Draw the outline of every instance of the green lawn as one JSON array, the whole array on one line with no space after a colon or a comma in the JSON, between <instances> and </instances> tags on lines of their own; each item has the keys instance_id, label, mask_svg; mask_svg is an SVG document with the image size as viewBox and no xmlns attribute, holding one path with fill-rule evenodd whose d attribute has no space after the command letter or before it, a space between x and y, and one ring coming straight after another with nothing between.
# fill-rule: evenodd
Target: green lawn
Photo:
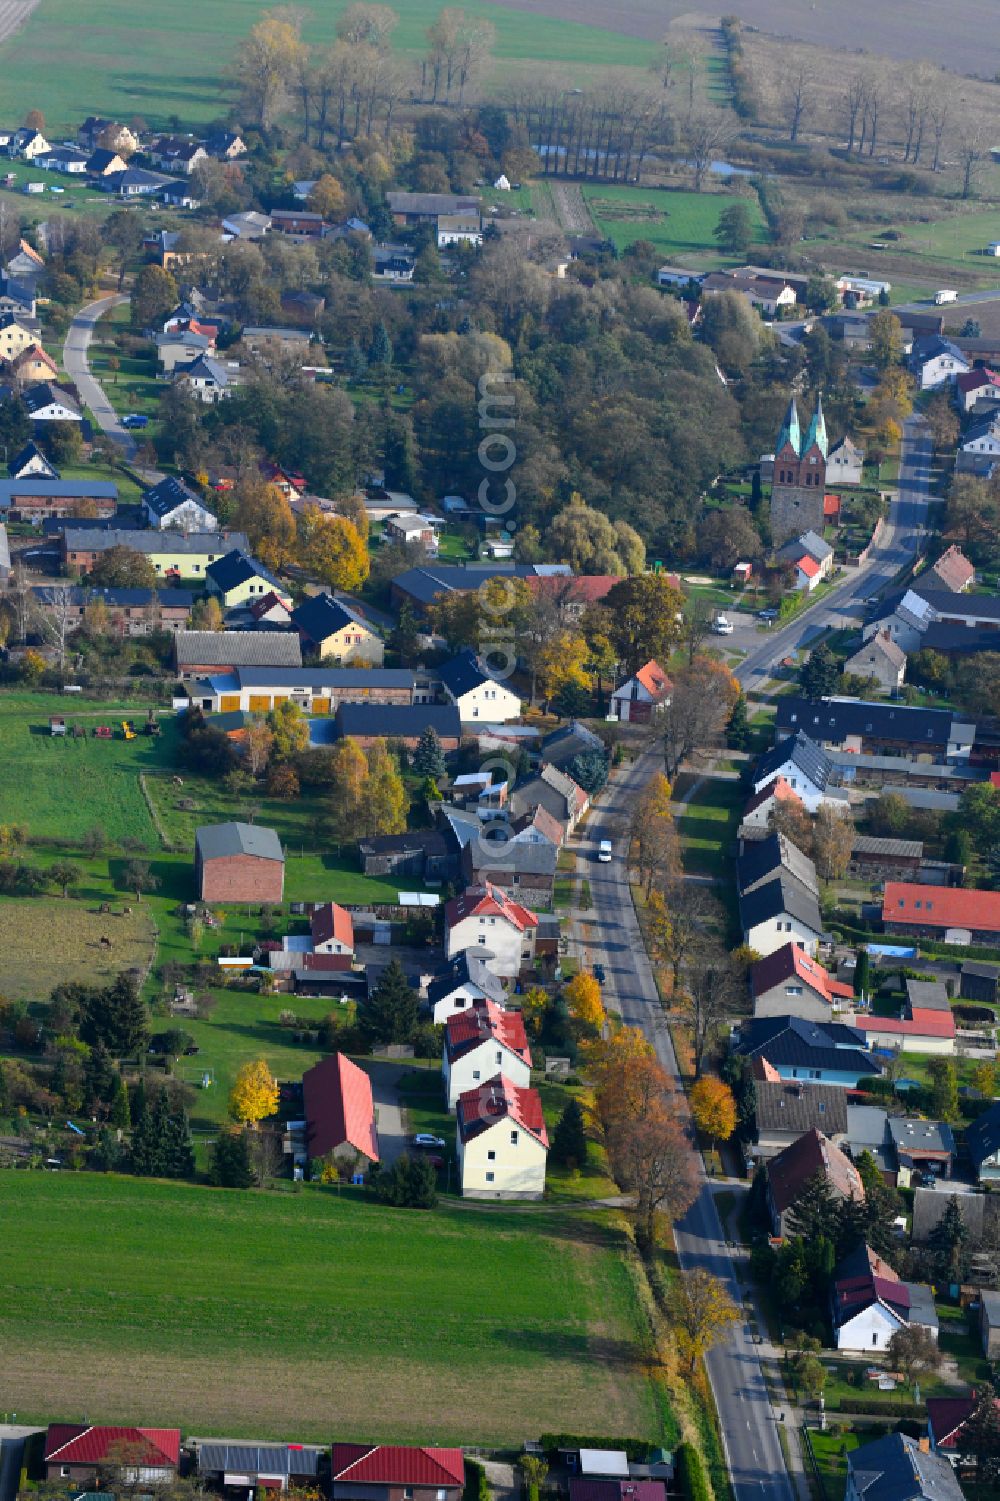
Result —
<instances>
[{"instance_id":1,"label":"green lawn","mask_svg":"<svg viewBox=\"0 0 1000 1501\"><path fill-rule=\"evenodd\" d=\"M738 199L733 195L662 189L594 184L584 186L583 193L600 232L621 250L638 240L649 240L667 260L691 265L695 269L734 263L733 258L721 255L714 234L721 213L731 203L741 201L747 204L756 226L756 244L766 245L768 241L766 226L756 198Z\"/></svg>"},{"instance_id":2,"label":"green lawn","mask_svg":"<svg viewBox=\"0 0 1000 1501\"><path fill-rule=\"evenodd\" d=\"M431 1213L384 1209L355 1193L305 1187L299 1193L242 1193L95 1175L4 1173L4 1300L0 1313L5 1373L23 1421L85 1411L89 1421L131 1421L138 1409L148 1423L177 1425L187 1431L328 1442L332 1435L376 1441L519 1445L526 1435L563 1430L657 1437L661 1420L637 1347L642 1324L620 1237L608 1219L567 1209L444 1206ZM468 1393L488 1387L503 1400L470 1402Z\"/></svg>"},{"instance_id":3,"label":"green lawn","mask_svg":"<svg viewBox=\"0 0 1000 1501\"><path fill-rule=\"evenodd\" d=\"M679 820L684 866L687 871L718 876L725 874L729 860L729 847L735 835L741 809L746 799L739 782L707 778L685 806Z\"/></svg>"},{"instance_id":4,"label":"green lawn","mask_svg":"<svg viewBox=\"0 0 1000 1501\"><path fill-rule=\"evenodd\" d=\"M167 753L164 742L139 735L134 741L94 739L91 731L97 723L113 724L118 729L123 713L135 720L145 720L146 706L139 696L126 707L72 697L3 690L0 694L0 754L5 772L0 781L0 823L25 823L33 836L57 837L73 844L92 826L100 824L111 840L135 839L151 850L157 846L156 834L139 786L138 773L164 766ZM86 740L51 736L47 727L50 715L63 714L69 725L77 721L87 728Z\"/></svg>"},{"instance_id":5,"label":"green lawn","mask_svg":"<svg viewBox=\"0 0 1000 1501\"><path fill-rule=\"evenodd\" d=\"M189 126L225 116L231 96L219 82L236 46L266 9L260 0L216 0L210 7L193 0L178 0L167 8L136 7L125 0L97 0L87 9L87 25L81 26L77 0L45 0L0 53L7 82L7 110L13 120L35 106L44 108L51 133L75 128L86 114L100 112L126 120L138 113L156 128L164 128L174 112ZM610 66L644 69L655 53L655 45L601 28L512 9L483 0L465 0L465 13L489 19L497 29L495 56L502 71L514 65L564 63L586 68ZM400 21L392 39L396 48L412 54L426 50L426 29L441 12L443 0L396 0ZM348 0L306 0L304 36L314 43L332 42L337 19Z\"/></svg>"},{"instance_id":6,"label":"green lawn","mask_svg":"<svg viewBox=\"0 0 1000 1501\"><path fill-rule=\"evenodd\" d=\"M846 1455L859 1446L858 1435L852 1431L842 1433L831 1431L823 1432L813 1429L804 1430L804 1440L811 1448L821 1480L825 1501L843 1501L847 1475Z\"/></svg>"}]
</instances>

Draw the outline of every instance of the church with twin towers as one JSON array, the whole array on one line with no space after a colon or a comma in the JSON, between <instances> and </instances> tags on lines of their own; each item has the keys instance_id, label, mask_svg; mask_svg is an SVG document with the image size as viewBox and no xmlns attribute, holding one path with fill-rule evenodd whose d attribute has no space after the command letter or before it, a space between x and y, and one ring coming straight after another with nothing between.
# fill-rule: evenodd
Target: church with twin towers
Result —
<instances>
[{"instance_id":1,"label":"church with twin towers","mask_svg":"<svg viewBox=\"0 0 1000 1501\"><path fill-rule=\"evenodd\" d=\"M827 480L828 440L821 398L817 397L815 412L804 435L800 424L796 402L793 395L775 449L770 514L773 546L779 547L788 539L811 530L822 537L824 521L824 500Z\"/></svg>"}]
</instances>

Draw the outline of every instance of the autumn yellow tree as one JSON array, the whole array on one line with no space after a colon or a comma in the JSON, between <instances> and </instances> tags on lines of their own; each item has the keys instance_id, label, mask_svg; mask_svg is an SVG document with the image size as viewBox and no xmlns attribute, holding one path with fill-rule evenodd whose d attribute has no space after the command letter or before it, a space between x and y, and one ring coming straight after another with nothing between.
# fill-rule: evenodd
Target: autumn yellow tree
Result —
<instances>
[{"instance_id":1,"label":"autumn yellow tree","mask_svg":"<svg viewBox=\"0 0 1000 1501\"><path fill-rule=\"evenodd\" d=\"M327 221L335 223L343 218L347 202L343 187L336 177L329 173L324 173L315 183L309 195L309 206L312 211L320 214Z\"/></svg>"},{"instance_id":2,"label":"autumn yellow tree","mask_svg":"<svg viewBox=\"0 0 1000 1501\"><path fill-rule=\"evenodd\" d=\"M593 975L581 970L564 986L564 996L571 1016L582 1028L600 1034L606 1020L606 1015L602 999L600 985Z\"/></svg>"},{"instance_id":3,"label":"autumn yellow tree","mask_svg":"<svg viewBox=\"0 0 1000 1501\"><path fill-rule=\"evenodd\" d=\"M707 1075L702 1077L692 1086L689 1097L692 1116L699 1130L709 1137L713 1144L729 1139L736 1127L737 1115L735 1099L729 1086L719 1078Z\"/></svg>"},{"instance_id":4,"label":"autumn yellow tree","mask_svg":"<svg viewBox=\"0 0 1000 1501\"><path fill-rule=\"evenodd\" d=\"M664 774L658 773L647 784L635 806L631 821L632 857L645 886L645 894L648 903L654 882L667 883L677 875L680 863L678 834L672 808L672 786Z\"/></svg>"},{"instance_id":5,"label":"autumn yellow tree","mask_svg":"<svg viewBox=\"0 0 1000 1501\"><path fill-rule=\"evenodd\" d=\"M367 775L362 785L359 812L359 834L366 836L402 833L406 827L408 799L396 759L390 752L384 740L374 740L367 752Z\"/></svg>"},{"instance_id":6,"label":"autumn yellow tree","mask_svg":"<svg viewBox=\"0 0 1000 1501\"><path fill-rule=\"evenodd\" d=\"M545 1016L551 1004L551 999L548 992L540 986L533 986L521 998L521 1014L526 1029L530 1036L537 1039L541 1032Z\"/></svg>"},{"instance_id":7,"label":"autumn yellow tree","mask_svg":"<svg viewBox=\"0 0 1000 1501\"><path fill-rule=\"evenodd\" d=\"M254 1125L261 1120L274 1114L278 1106L279 1096L278 1085L265 1058L259 1058L241 1065L229 1096L228 1107L230 1116L239 1123Z\"/></svg>"},{"instance_id":8,"label":"autumn yellow tree","mask_svg":"<svg viewBox=\"0 0 1000 1501\"><path fill-rule=\"evenodd\" d=\"M294 559L297 539L295 519L287 498L278 487L251 476L238 484L232 516L233 527L246 532L253 553L269 568L276 570L283 568Z\"/></svg>"},{"instance_id":9,"label":"autumn yellow tree","mask_svg":"<svg viewBox=\"0 0 1000 1501\"><path fill-rule=\"evenodd\" d=\"M537 682L543 697L548 701L568 687L575 686L588 691L590 684L590 650L585 639L581 634L568 630L561 630L543 645L536 660Z\"/></svg>"},{"instance_id":10,"label":"autumn yellow tree","mask_svg":"<svg viewBox=\"0 0 1000 1501\"><path fill-rule=\"evenodd\" d=\"M329 816L329 831L334 843L340 844L358 838L362 796L368 773L368 762L361 747L353 737L348 736L338 741L331 756L332 784L328 808Z\"/></svg>"},{"instance_id":11,"label":"autumn yellow tree","mask_svg":"<svg viewBox=\"0 0 1000 1501\"><path fill-rule=\"evenodd\" d=\"M314 505L304 507L299 520L299 559L303 567L331 588L351 591L360 588L369 576L370 562L367 542L348 518L337 516L326 516Z\"/></svg>"},{"instance_id":12,"label":"autumn yellow tree","mask_svg":"<svg viewBox=\"0 0 1000 1501\"><path fill-rule=\"evenodd\" d=\"M694 1373L698 1362L719 1340L727 1328L738 1320L739 1312L724 1283L701 1267L678 1274L671 1284L669 1311L679 1349L687 1360L690 1373Z\"/></svg>"}]
</instances>

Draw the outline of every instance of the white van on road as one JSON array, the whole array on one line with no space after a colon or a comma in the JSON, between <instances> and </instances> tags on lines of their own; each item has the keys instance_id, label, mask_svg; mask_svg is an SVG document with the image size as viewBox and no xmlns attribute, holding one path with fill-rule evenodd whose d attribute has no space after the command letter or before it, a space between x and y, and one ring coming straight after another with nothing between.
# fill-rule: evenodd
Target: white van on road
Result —
<instances>
[{"instance_id":1,"label":"white van on road","mask_svg":"<svg viewBox=\"0 0 1000 1501\"><path fill-rule=\"evenodd\" d=\"M602 863L610 863L612 859L612 842L609 840L602 840L599 844L597 855L597 860Z\"/></svg>"}]
</instances>

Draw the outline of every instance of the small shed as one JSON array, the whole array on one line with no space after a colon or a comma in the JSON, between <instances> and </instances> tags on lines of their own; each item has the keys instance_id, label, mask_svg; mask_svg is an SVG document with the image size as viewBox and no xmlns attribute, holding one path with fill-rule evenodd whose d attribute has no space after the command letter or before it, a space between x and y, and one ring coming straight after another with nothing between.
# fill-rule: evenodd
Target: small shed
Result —
<instances>
[{"instance_id":1,"label":"small shed","mask_svg":"<svg viewBox=\"0 0 1000 1501\"><path fill-rule=\"evenodd\" d=\"M965 961L961 967L960 994L963 998L992 1005L997 1003L1000 978L1000 966L978 961Z\"/></svg>"}]
</instances>

